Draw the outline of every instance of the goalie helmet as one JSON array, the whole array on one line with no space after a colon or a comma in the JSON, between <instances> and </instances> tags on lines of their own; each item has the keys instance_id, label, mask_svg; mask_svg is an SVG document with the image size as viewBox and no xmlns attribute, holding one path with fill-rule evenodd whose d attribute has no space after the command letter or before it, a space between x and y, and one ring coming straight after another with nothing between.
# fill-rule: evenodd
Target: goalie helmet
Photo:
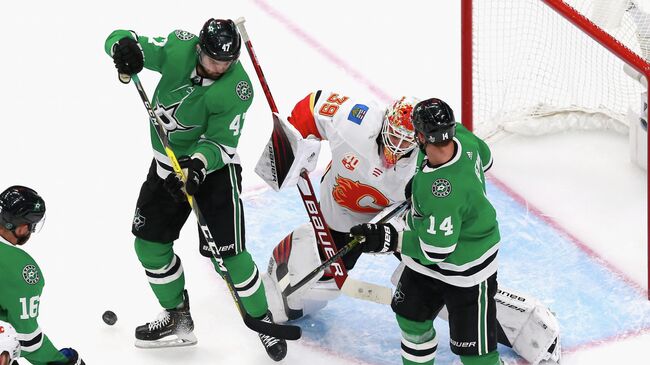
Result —
<instances>
[{"instance_id":1,"label":"goalie helmet","mask_svg":"<svg viewBox=\"0 0 650 365\"><path fill-rule=\"evenodd\" d=\"M449 105L440 99L435 98L431 98L420 102L415 106L413 111L412 120L415 131L423 134L426 141L423 145L418 141L421 149L424 149L424 145L427 143L438 143L450 140L455 136L456 124L453 111Z\"/></svg>"},{"instance_id":2,"label":"goalie helmet","mask_svg":"<svg viewBox=\"0 0 650 365\"><path fill-rule=\"evenodd\" d=\"M414 106L419 100L413 97L402 97L394 102L386 110L383 121L381 134L384 151L384 157L389 165L395 164L400 157L406 154L416 146L415 134L411 118L412 111Z\"/></svg>"},{"instance_id":3,"label":"goalie helmet","mask_svg":"<svg viewBox=\"0 0 650 365\"><path fill-rule=\"evenodd\" d=\"M14 232L17 227L23 224L28 224L30 232L35 232L38 224L44 217L46 209L44 201L35 190L22 186L11 186L0 194L0 224L6 229Z\"/></svg>"},{"instance_id":4,"label":"goalie helmet","mask_svg":"<svg viewBox=\"0 0 650 365\"><path fill-rule=\"evenodd\" d=\"M9 364L13 361L19 359L21 351L17 333L12 325L4 321L0 321L0 354L7 352L9 355Z\"/></svg>"},{"instance_id":5,"label":"goalie helmet","mask_svg":"<svg viewBox=\"0 0 650 365\"><path fill-rule=\"evenodd\" d=\"M241 46L241 38L234 22L229 19L218 19L210 18L204 25L200 33L199 40L200 50L213 59L220 61L233 61L239 57Z\"/></svg>"}]
</instances>

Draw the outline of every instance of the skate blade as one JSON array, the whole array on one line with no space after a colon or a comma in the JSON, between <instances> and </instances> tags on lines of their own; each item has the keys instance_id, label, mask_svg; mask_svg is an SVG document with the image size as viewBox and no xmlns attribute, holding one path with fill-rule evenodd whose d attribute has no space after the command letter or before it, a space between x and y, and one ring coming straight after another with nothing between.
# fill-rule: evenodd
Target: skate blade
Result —
<instances>
[{"instance_id":1,"label":"skate blade","mask_svg":"<svg viewBox=\"0 0 650 365\"><path fill-rule=\"evenodd\" d=\"M196 336L192 333L187 333L179 336L175 335L162 338L163 339L149 341L136 339L134 343L136 347L146 349L166 348L170 347L174 347L191 346L197 344L197 340Z\"/></svg>"}]
</instances>

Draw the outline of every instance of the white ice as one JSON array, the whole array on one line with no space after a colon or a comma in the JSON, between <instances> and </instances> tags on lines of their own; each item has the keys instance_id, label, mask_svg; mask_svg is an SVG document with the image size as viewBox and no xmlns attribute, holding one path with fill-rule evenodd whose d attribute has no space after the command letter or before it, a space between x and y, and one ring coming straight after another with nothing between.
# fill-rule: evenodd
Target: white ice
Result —
<instances>
[{"instance_id":1,"label":"white ice","mask_svg":"<svg viewBox=\"0 0 650 365\"><path fill-rule=\"evenodd\" d=\"M134 327L154 318L159 308L133 250L130 223L137 194L151 159L147 118L133 86L119 83L111 60L103 51L104 38L114 29L131 29L143 35L164 35L177 28L197 33L205 19L246 17L248 30L280 111L287 114L296 101L316 89L329 89L384 100L404 94L422 97L439 96L460 113L460 62L458 1L291 1L133 1L87 2L64 0L3 3L0 7L3 41L0 57L2 114L0 118L0 150L3 161L0 188L19 183L35 188L45 197L48 209L46 226L26 247L42 268L47 279L40 310L40 325L58 347L75 346L89 364L271 364L255 335L243 326L223 282L217 278L208 262L196 253L196 228L187 223L175 248L183 260L199 346L179 349L139 350L132 345ZM492 173L531 204L550 217L643 290L647 290L647 174L628 163L626 137L598 132L572 133L537 138L509 137L492 145L496 163ZM252 169L271 131L270 112L258 83L254 81L256 97L247 117L239 149L243 162L245 199L264 186ZM580 347L565 356L565 364L614 364L643 362L650 336L647 332ZM323 349L315 341L291 343L285 364L351 364L360 362ZM101 323L101 315L108 308L118 313L118 323L111 328ZM146 71L140 76L151 96L157 75ZM257 79L244 50L241 59L253 79ZM255 257L260 268L265 267L264 257ZM248 219L247 226L253 232L256 222ZM561 280L561 276L549 273L550 280Z\"/></svg>"}]
</instances>

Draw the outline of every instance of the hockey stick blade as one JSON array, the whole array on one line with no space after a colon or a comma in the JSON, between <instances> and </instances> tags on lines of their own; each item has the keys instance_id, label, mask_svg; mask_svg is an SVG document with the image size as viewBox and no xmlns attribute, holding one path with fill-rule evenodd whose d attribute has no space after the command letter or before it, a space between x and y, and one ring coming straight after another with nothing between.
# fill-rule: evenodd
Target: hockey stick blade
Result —
<instances>
[{"instance_id":1,"label":"hockey stick blade","mask_svg":"<svg viewBox=\"0 0 650 365\"><path fill-rule=\"evenodd\" d=\"M391 288L376 284L358 280L348 277L341 288L341 292L347 296L359 299L387 305L391 304L392 298L392 292Z\"/></svg>"},{"instance_id":2,"label":"hockey stick blade","mask_svg":"<svg viewBox=\"0 0 650 365\"><path fill-rule=\"evenodd\" d=\"M290 340L297 340L301 338L301 327L293 325L286 325L267 322L254 318L247 313L244 317L244 322L248 328L256 332L281 339Z\"/></svg>"}]
</instances>

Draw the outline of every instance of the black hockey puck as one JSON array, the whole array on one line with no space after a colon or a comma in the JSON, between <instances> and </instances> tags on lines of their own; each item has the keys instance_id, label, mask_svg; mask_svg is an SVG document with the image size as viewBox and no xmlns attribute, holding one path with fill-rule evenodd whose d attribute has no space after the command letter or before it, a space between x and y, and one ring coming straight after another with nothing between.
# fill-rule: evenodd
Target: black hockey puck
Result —
<instances>
[{"instance_id":1,"label":"black hockey puck","mask_svg":"<svg viewBox=\"0 0 650 365\"><path fill-rule=\"evenodd\" d=\"M103 313L102 318L105 323L112 326L113 325L116 323L117 319L117 317L115 313L109 310L108 310Z\"/></svg>"}]
</instances>

